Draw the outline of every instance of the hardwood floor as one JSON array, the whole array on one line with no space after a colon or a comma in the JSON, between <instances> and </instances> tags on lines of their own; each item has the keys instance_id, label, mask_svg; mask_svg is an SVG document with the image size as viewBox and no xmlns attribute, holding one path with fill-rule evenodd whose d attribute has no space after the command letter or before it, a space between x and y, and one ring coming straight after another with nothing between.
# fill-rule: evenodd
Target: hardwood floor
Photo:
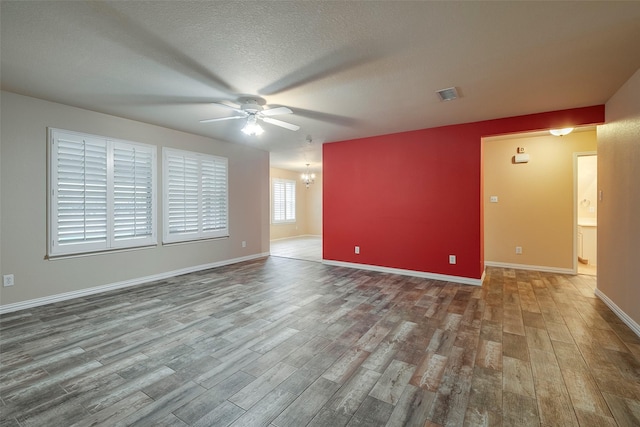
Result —
<instances>
[{"instance_id":1,"label":"hardwood floor","mask_svg":"<svg viewBox=\"0 0 640 427\"><path fill-rule=\"evenodd\" d=\"M596 278L488 268L485 284L479 287L335 267L312 262L272 257L163 280L146 285L7 314L1 317L0 426L123 426L127 425L218 426L463 426L495 425L512 426L640 426L640 339L592 294Z\"/></svg>"},{"instance_id":2,"label":"hardwood floor","mask_svg":"<svg viewBox=\"0 0 640 427\"><path fill-rule=\"evenodd\" d=\"M319 236L300 236L290 238L274 240L270 242L270 254L274 256L306 260L318 262L322 262L322 238Z\"/></svg>"}]
</instances>

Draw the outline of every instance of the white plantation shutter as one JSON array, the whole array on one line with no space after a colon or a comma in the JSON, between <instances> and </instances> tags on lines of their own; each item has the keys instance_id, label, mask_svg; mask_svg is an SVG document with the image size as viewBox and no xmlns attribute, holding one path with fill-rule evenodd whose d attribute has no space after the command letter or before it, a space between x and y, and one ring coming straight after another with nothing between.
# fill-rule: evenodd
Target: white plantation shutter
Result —
<instances>
[{"instance_id":1,"label":"white plantation shutter","mask_svg":"<svg viewBox=\"0 0 640 427\"><path fill-rule=\"evenodd\" d=\"M113 237L116 242L121 242L129 240L133 243L153 237L155 239L153 218L154 214L153 186L154 182L155 149L151 151L150 147L137 146L115 142L114 147L113 163L114 201L114 232Z\"/></svg>"},{"instance_id":2,"label":"white plantation shutter","mask_svg":"<svg viewBox=\"0 0 640 427\"><path fill-rule=\"evenodd\" d=\"M164 192L168 202L168 218L164 221L168 227L169 234L197 233L198 229L198 160L185 158L184 156L167 154L166 159L167 165L164 170L165 177L168 181L168 189Z\"/></svg>"},{"instance_id":3,"label":"white plantation shutter","mask_svg":"<svg viewBox=\"0 0 640 427\"><path fill-rule=\"evenodd\" d=\"M272 218L273 223L280 222L284 221L285 217L285 185L283 180L273 178L272 183L272 203L273 207Z\"/></svg>"},{"instance_id":4,"label":"white plantation shutter","mask_svg":"<svg viewBox=\"0 0 640 427\"><path fill-rule=\"evenodd\" d=\"M228 236L228 162L225 158L179 150L163 148L163 171L165 195L164 207L164 231L163 242L174 242Z\"/></svg>"},{"instance_id":5,"label":"white plantation shutter","mask_svg":"<svg viewBox=\"0 0 640 427\"><path fill-rule=\"evenodd\" d=\"M227 217L228 210L227 191L228 187L227 178L227 163L226 159L218 158L203 160L202 165L202 212L203 230L215 232L222 230L226 232L228 220Z\"/></svg>"},{"instance_id":6,"label":"white plantation shutter","mask_svg":"<svg viewBox=\"0 0 640 427\"><path fill-rule=\"evenodd\" d=\"M155 147L147 145L108 140L102 137L50 129L50 143L49 168L51 175L49 181L50 192L49 215L49 255L54 256L99 251L123 247L156 244L154 199L155 173Z\"/></svg>"},{"instance_id":7,"label":"white plantation shutter","mask_svg":"<svg viewBox=\"0 0 640 427\"><path fill-rule=\"evenodd\" d=\"M285 221L295 221L296 217L295 218L296 203L295 196L296 190L295 185L295 181L287 181L285 184Z\"/></svg>"},{"instance_id":8,"label":"white plantation shutter","mask_svg":"<svg viewBox=\"0 0 640 427\"><path fill-rule=\"evenodd\" d=\"M100 249L106 247L107 235L107 158L106 141L72 134L60 134L53 148L54 164L52 168L54 183L54 215L53 221L55 247L84 247L90 250Z\"/></svg>"},{"instance_id":9,"label":"white plantation shutter","mask_svg":"<svg viewBox=\"0 0 640 427\"><path fill-rule=\"evenodd\" d=\"M296 189L296 181L276 178L272 179L272 203L273 207L272 218L273 223L295 222L296 218L296 203L295 199Z\"/></svg>"}]
</instances>

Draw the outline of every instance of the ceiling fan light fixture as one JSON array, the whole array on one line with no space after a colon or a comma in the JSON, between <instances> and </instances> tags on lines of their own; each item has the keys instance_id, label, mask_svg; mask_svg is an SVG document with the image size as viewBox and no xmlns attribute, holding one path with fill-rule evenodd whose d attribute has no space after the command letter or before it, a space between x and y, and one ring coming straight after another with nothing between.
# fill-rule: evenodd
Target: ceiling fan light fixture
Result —
<instances>
[{"instance_id":1,"label":"ceiling fan light fixture","mask_svg":"<svg viewBox=\"0 0 640 427\"><path fill-rule=\"evenodd\" d=\"M437 90L436 93L441 101L450 101L459 98L459 95L456 87L449 87L451 88L440 89L442 90Z\"/></svg>"},{"instance_id":2,"label":"ceiling fan light fixture","mask_svg":"<svg viewBox=\"0 0 640 427\"><path fill-rule=\"evenodd\" d=\"M572 127L566 127L568 128L557 129L553 129L549 130L550 134L554 135L555 136L563 136L567 135L572 132L574 128Z\"/></svg>"},{"instance_id":3,"label":"ceiling fan light fixture","mask_svg":"<svg viewBox=\"0 0 640 427\"><path fill-rule=\"evenodd\" d=\"M247 135L251 136L256 135L261 135L264 131L264 130L257 122L255 115L251 115L247 120L247 121L244 127L243 127L241 131Z\"/></svg>"},{"instance_id":4,"label":"ceiling fan light fixture","mask_svg":"<svg viewBox=\"0 0 640 427\"><path fill-rule=\"evenodd\" d=\"M258 120L262 120L266 123L280 127L288 130L295 131L299 130L300 126L287 122L273 118L275 116L294 113L291 109L283 106L264 109L265 100L261 98L239 98L240 106L228 101L224 101L214 102L214 104L223 106L239 114L227 117L220 117L200 120L201 123L206 123L223 121L241 119L247 119L241 131L247 135L259 135L264 132L263 128L258 124Z\"/></svg>"}]
</instances>

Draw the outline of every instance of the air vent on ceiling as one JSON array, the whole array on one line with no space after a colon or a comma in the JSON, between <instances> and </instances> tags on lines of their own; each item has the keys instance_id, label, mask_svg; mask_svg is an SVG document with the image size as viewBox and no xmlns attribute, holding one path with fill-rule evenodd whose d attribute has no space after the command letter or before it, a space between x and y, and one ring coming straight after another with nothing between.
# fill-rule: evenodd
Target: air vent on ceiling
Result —
<instances>
[{"instance_id":1,"label":"air vent on ceiling","mask_svg":"<svg viewBox=\"0 0 640 427\"><path fill-rule=\"evenodd\" d=\"M459 96L456 87L453 87L449 88L438 90L436 92L438 96L441 101L449 101L457 99Z\"/></svg>"}]
</instances>

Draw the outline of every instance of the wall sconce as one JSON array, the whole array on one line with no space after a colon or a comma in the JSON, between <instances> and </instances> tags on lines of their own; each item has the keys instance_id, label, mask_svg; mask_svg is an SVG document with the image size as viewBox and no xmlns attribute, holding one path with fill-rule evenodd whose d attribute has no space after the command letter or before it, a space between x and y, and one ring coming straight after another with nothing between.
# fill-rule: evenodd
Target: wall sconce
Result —
<instances>
[{"instance_id":1,"label":"wall sconce","mask_svg":"<svg viewBox=\"0 0 640 427\"><path fill-rule=\"evenodd\" d=\"M301 175L301 178L305 185L307 189L309 188L310 184L313 184L315 180L315 174L311 173L310 172L309 168L310 164L308 162L306 165L307 167L306 172Z\"/></svg>"}]
</instances>

